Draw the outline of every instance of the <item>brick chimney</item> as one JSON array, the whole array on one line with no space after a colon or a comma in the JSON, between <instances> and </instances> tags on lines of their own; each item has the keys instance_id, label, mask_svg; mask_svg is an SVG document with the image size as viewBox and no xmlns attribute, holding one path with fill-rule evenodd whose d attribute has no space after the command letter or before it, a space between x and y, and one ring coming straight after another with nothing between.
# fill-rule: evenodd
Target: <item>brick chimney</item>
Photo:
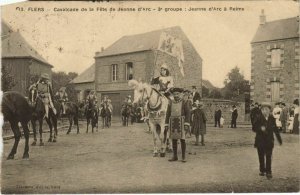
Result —
<instances>
[{"instance_id":1,"label":"brick chimney","mask_svg":"<svg viewBox=\"0 0 300 195\"><path fill-rule=\"evenodd\" d=\"M266 22L266 17L264 13L264 9L261 10L260 21L260 25L264 25Z\"/></svg>"}]
</instances>

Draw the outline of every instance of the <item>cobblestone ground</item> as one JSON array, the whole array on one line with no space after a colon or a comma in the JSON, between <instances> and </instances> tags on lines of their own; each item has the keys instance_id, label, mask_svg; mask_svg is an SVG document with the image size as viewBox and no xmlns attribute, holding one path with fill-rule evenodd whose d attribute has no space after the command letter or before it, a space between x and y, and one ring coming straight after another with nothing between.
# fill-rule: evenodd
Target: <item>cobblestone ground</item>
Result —
<instances>
[{"instance_id":1,"label":"cobblestone ground","mask_svg":"<svg viewBox=\"0 0 300 195\"><path fill-rule=\"evenodd\" d=\"M2 193L114 193L121 192L125 193L172 192L292 192L299 191L299 140L297 135L282 134L284 144L280 147L276 141L273 156L273 179L269 180L258 175L258 159L256 150L253 148L254 134L249 128L236 128L238 129L208 127L205 146L194 146L194 137L188 138L187 152L192 153L187 155L187 163L177 162L167 162L171 156L170 152L165 158L157 157L152 157L153 142L151 133L147 132L147 126L143 124L137 124L127 127L122 127L120 123L113 123L110 129L101 129L93 134L85 132L85 123L81 121L80 132L77 136L75 129L68 136L64 130L59 131L58 143L45 142L44 146L30 146L30 160L23 160L24 139L20 140L19 148L14 160L5 160L13 144L13 140L5 140L2 155L1 187ZM44 136L45 141L49 138L46 132Z\"/></svg>"}]
</instances>

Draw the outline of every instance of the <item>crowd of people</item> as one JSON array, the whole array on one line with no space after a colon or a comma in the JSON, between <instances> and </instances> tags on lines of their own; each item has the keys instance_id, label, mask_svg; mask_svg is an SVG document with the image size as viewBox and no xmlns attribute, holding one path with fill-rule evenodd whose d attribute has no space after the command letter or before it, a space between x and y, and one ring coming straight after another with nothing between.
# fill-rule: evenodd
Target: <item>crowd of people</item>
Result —
<instances>
[{"instance_id":1,"label":"crowd of people","mask_svg":"<svg viewBox=\"0 0 300 195\"><path fill-rule=\"evenodd\" d=\"M275 106L272 111L272 114L275 119L276 125L280 132L287 133L293 133L298 134L299 132L299 118L298 120L299 114L299 99L295 99L292 105L291 106L287 106L285 102L279 102L275 103ZM250 117L252 125L253 125L253 121L255 120L255 116L257 116L261 111L261 104L257 103L251 104L251 108Z\"/></svg>"}]
</instances>

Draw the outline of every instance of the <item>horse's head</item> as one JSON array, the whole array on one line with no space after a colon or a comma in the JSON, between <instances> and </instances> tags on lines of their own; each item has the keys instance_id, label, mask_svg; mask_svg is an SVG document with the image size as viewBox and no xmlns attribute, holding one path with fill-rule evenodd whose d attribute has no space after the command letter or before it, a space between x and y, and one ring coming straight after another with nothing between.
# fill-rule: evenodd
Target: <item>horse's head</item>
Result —
<instances>
[{"instance_id":1,"label":"horse's head","mask_svg":"<svg viewBox=\"0 0 300 195\"><path fill-rule=\"evenodd\" d=\"M148 96L147 89L149 89L152 87L146 83L139 82L135 80L130 80L128 83L129 87L133 88L134 90L134 98L133 103L136 104L141 104L145 103L148 99L149 98Z\"/></svg>"}]
</instances>

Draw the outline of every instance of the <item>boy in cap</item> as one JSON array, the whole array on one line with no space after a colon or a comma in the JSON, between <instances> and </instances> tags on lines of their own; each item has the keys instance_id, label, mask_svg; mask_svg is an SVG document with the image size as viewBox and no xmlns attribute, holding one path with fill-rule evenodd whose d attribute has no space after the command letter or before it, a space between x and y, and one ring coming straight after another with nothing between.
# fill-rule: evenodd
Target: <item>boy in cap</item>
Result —
<instances>
[{"instance_id":1,"label":"boy in cap","mask_svg":"<svg viewBox=\"0 0 300 195\"><path fill-rule=\"evenodd\" d=\"M256 132L255 143L254 145L257 149L259 160L259 168L260 172L259 175L262 176L266 175L267 178L270 179L272 178L272 171L271 166L272 162L272 153L274 145L274 132L280 145L282 144L282 140L277 127L276 124L275 118L272 116L271 111L271 105L267 103L262 103L261 108L261 113L256 121L255 120L254 127L254 132Z\"/></svg>"},{"instance_id":2,"label":"boy in cap","mask_svg":"<svg viewBox=\"0 0 300 195\"><path fill-rule=\"evenodd\" d=\"M182 162L186 162L185 155L186 147L185 138L186 134L189 130L190 124L190 119L191 109L189 105L188 101L184 101L182 98L184 89L180 88L171 88L170 91L174 98L171 102L169 106L169 108L167 112L166 119L170 123L166 126L169 126L170 136L172 140L173 150L173 157L169 160L170 162L179 160L178 159L177 152L177 142L179 138L181 143L182 157Z\"/></svg>"}]
</instances>

